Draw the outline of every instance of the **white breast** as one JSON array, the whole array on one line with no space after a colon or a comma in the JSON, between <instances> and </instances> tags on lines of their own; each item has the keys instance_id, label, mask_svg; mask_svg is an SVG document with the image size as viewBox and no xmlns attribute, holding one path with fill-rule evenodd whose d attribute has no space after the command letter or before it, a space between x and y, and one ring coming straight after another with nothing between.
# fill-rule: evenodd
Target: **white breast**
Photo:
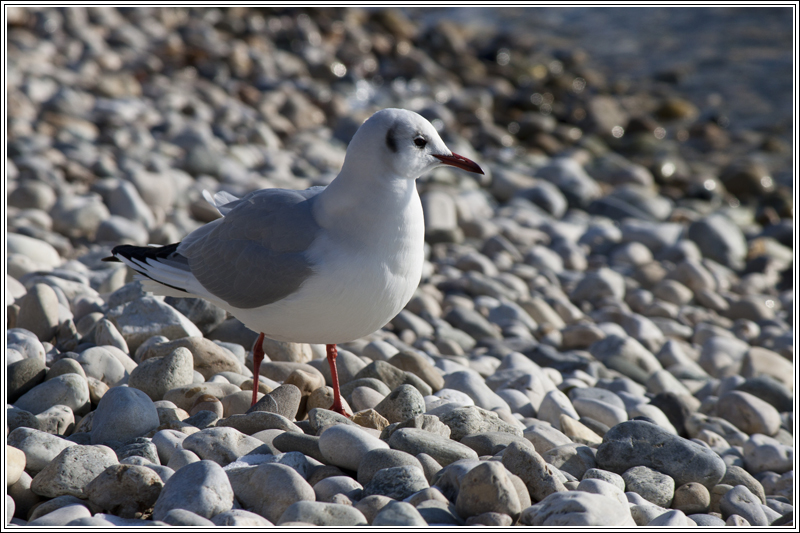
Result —
<instances>
[{"instance_id":1,"label":"white breast","mask_svg":"<svg viewBox=\"0 0 800 533\"><path fill-rule=\"evenodd\" d=\"M412 296L419 283L423 264L424 226L419 198L412 202L398 227L396 219L393 228L368 228L366 237L352 241L322 237L312 245L308 252L315 264L315 275L306 280L296 294L262 308L245 310L228 309L248 327L276 340L321 344L331 344L351 341L380 329L403 309Z\"/></svg>"}]
</instances>

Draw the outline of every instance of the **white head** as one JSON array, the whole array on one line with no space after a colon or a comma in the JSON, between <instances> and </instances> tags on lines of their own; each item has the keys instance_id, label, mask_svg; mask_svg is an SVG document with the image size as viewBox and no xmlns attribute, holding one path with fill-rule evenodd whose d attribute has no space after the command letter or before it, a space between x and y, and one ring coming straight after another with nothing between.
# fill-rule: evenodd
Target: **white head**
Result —
<instances>
[{"instance_id":1,"label":"white head","mask_svg":"<svg viewBox=\"0 0 800 533\"><path fill-rule=\"evenodd\" d=\"M451 165L472 172L483 174L479 166L470 160L451 152L444 143L435 129L428 120L416 113L407 110L390 108L378 111L362 124L349 144L343 170L360 174L368 172L375 176L392 176L403 179L414 180L424 173L442 164Z\"/></svg>"}]
</instances>

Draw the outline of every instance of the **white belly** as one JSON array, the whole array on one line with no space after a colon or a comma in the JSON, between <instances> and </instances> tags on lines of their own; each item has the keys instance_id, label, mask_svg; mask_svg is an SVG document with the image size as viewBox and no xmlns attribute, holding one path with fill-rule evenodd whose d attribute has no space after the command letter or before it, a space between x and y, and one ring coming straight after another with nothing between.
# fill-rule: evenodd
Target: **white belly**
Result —
<instances>
[{"instance_id":1,"label":"white belly","mask_svg":"<svg viewBox=\"0 0 800 533\"><path fill-rule=\"evenodd\" d=\"M407 239L392 242L393 250L378 242L373 249L361 249L357 252L343 250L321 240L312 246L311 254L324 259L317 264L315 275L306 280L298 291L285 299L262 308L244 310L232 308L227 309L248 327L275 340L319 344L333 344L351 341L369 334L381 328L401 311L413 295L419 283L423 264L423 229L419 227L410 232Z\"/></svg>"}]
</instances>

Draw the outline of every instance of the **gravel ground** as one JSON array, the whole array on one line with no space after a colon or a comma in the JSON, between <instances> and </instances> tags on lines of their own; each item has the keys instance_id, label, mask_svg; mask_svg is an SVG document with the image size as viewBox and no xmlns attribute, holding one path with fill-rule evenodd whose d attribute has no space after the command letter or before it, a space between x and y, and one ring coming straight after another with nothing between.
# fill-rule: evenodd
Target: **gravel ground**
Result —
<instances>
[{"instance_id":1,"label":"gravel ground","mask_svg":"<svg viewBox=\"0 0 800 533\"><path fill-rule=\"evenodd\" d=\"M6 525L73 526L207 525L419 525L718 526L794 524L794 226L790 17L787 9L440 9L98 8L7 8L6 208ZM412 109L432 121L449 147L483 166L485 177L441 167L418 181L426 222L426 262L419 289L404 311L377 333L340 346L339 374L351 419L327 411L333 396L323 346L272 342L258 381L262 400L251 410L253 332L205 301L149 296L123 265L101 262L115 244L170 244L219 215L202 198L203 189L240 195L261 187L303 188L330 183L341 166L348 141L363 120L384 106Z\"/></svg>"}]
</instances>

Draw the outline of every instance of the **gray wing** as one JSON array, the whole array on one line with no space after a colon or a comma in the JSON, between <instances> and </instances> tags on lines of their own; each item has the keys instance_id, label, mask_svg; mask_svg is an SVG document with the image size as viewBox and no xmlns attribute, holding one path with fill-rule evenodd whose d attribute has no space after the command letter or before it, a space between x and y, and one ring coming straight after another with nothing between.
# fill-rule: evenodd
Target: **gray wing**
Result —
<instances>
[{"instance_id":1,"label":"gray wing","mask_svg":"<svg viewBox=\"0 0 800 533\"><path fill-rule=\"evenodd\" d=\"M269 189L255 191L221 206L225 217L214 221L190 234L180 245L177 251L187 258L191 272L206 290L231 305L243 309L257 307L275 302L297 291L303 282L313 274L313 266L304 253L321 232L312 215L311 208L314 197L324 188L315 187L304 191Z\"/></svg>"}]
</instances>

